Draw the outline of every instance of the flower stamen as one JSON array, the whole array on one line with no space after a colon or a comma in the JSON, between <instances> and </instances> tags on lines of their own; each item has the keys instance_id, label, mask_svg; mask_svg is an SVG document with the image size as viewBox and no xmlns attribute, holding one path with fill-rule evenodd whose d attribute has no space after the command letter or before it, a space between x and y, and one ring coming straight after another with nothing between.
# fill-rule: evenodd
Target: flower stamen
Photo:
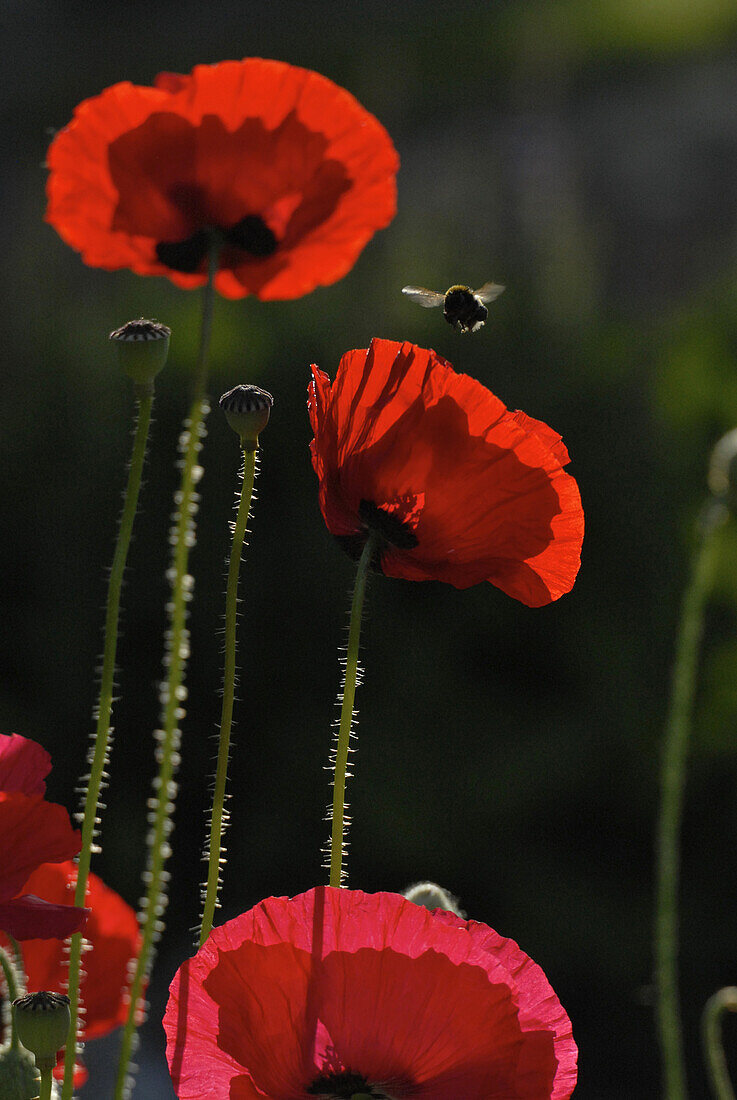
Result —
<instances>
[{"instance_id":1,"label":"flower stamen","mask_svg":"<svg viewBox=\"0 0 737 1100\"><path fill-rule=\"evenodd\" d=\"M319 1076L306 1090L308 1094L320 1097L324 1100L392 1100L383 1092L374 1089L361 1074L346 1073L330 1074Z\"/></svg>"}]
</instances>

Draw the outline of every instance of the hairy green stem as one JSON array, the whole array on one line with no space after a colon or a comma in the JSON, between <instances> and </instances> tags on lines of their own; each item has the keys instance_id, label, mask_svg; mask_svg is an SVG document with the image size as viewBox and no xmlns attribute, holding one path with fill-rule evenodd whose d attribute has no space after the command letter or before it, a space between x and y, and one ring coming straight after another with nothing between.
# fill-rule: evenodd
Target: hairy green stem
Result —
<instances>
[{"instance_id":1,"label":"hairy green stem","mask_svg":"<svg viewBox=\"0 0 737 1100\"><path fill-rule=\"evenodd\" d=\"M5 981L7 992L7 999L4 1007L9 1009L10 1005L22 994L22 990L15 963L4 949L0 947L0 965ZM18 1040L13 1011L7 1011L4 1015L3 1023L10 1025L10 1047L15 1051L18 1047Z\"/></svg>"},{"instance_id":2,"label":"hairy green stem","mask_svg":"<svg viewBox=\"0 0 737 1100\"><path fill-rule=\"evenodd\" d=\"M239 574L243 545L249 517L256 470L256 450L243 451L243 475L237 515L233 531L226 594L224 678L219 744L208 849L208 875L200 936L200 946L206 941L212 929L220 880L222 838L225 826L225 800L235 689L236 665L236 636Z\"/></svg>"},{"instance_id":3,"label":"hairy green stem","mask_svg":"<svg viewBox=\"0 0 737 1100\"><path fill-rule=\"evenodd\" d=\"M103 659L95 735L89 758L90 768L81 823L82 845L78 858L74 905L84 907L92 853L95 849L95 839L99 823L100 797L109 751L112 730L110 724L112 709L122 585L140 491L154 395L137 392L138 412L120 527L108 584L104 637ZM65 1054L65 1071L62 1097L66 1100L72 1096L80 1000L81 966L83 935L77 932L71 939L69 962L70 1031Z\"/></svg>"},{"instance_id":4,"label":"hairy green stem","mask_svg":"<svg viewBox=\"0 0 737 1100\"><path fill-rule=\"evenodd\" d=\"M369 569L376 547L376 536L370 532L359 560L353 594L339 728L335 751L332 816L332 831L330 849L330 886L339 887L344 883L345 834L346 830L345 809L346 778L351 732L353 722L362 613Z\"/></svg>"},{"instance_id":5,"label":"hairy green stem","mask_svg":"<svg viewBox=\"0 0 737 1100\"><path fill-rule=\"evenodd\" d=\"M719 990L707 1001L702 1018L702 1042L710 1083L715 1097L719 1100L735 1100L735 1095L729 1075L721 1038L721 1020L725 1011L737 1012L737 987L726 987Z\"/></svg>"},{"instance_id":6,"label":"hairy green stem","mask_svg":"<svg viewBox=\"0 0 737 1100\"><path fill-rule=\"evenodd\" d=\"M164 660L166 678L161 687L162 726L156 733L159 771L154 783L154 807L150 820L147 867L145 875L146 891L141 903L142 941L132 980L128 1013L122 1036L114 1100L121 1100L131 1094L135 1081L129 1070L136 1040L136 1030L144 1015L143 995L153 964L155 946L160 936L167 897L165 865L170 854L169 838L173 828L172 816L176 794L175 774L178 765L181 736L179 722L184 714L182 704L186 697L184 678L189 649L189 639L186 623L188 602L192 599L193 579L188 572L189 552L195 541L195 520L198 498L195 488L203 472L197 461L205 431L205 420L209 407L206 395L208 354L211 334L214 299L214 277L217 270L217 250L210 253L209 276L204 291L200 345L195 375L193 396L187 421L180 437L181 471L180 487L175 497L177 504L171 533L172 561L168 576L171 586L171 598L167 608L169 617Z\"/></svg>"},{"instance_id":7,"label":"hairy green stem","mask_svg":"<svg viewBox=\"0 0 737 1100\"><path fill-rule=\"evenodd\" d=\"M680 836L688 749L705 604L710 590L717 544L713 534L722 513L711 509L707 514L700 531L700 540L690 582L684 594L672 679L670 703L663 749L661 777L661 795L656 848L656 885L655 948L658 1031L663 1071L664 1096L669 1100L686 1100L687 1088L678 987L678 902L680 867Z\"/></svg>"}]
</instances>

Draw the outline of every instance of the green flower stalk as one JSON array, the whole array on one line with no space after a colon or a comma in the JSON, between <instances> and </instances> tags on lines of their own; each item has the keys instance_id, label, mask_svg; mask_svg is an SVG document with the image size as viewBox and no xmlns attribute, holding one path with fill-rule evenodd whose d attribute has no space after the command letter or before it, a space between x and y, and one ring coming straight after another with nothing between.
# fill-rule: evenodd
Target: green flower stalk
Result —
<instances>
[{"instance_id":1,"label":"green flower stalk","mask_svg":"<svg viewBox=\"0 0 737 1100\"><path fill-rule=\"evenodd\" d=\"M737 987L724 987L716 992L707 1002L702 1019L702 1042L711 1086L716 1100L735 1100L735 1093L730 1079L721 1039L721 1021L725 1012L737 1012Z\"/></svg>"},{"instance_id":2,"label":"green flower stalk","mask_svg":"<svg viewBox=\"0 0 737 1100\"><path fill-rule=\"evenodd\" d=\"M676 647L669 708L664 740L661 773L661 794L656 845L656 894L655 939L656 1013L664 1081L663 1093L667 1100L685 1100L688 1094L678 990L678 902L680 871L680 842L687 760L705 607L711 588L718 547L715 533L737 501L737 432L731 432L714 448L709 475L709 486L713 494L704 507L698 529L699 540L689 584L684 594Z\"/></svg>"},{"instance_id":3,"label":"green flower stalk","mask_svg":"<svg viewBox=\"0 0 737 1100\"><path fill-rule=\"evenodd\" d=\"M96 714L96 727L88 759L90 767L81 815L82 845L78 859L74 905L84 906L91 859L100 820L100 796L109 759L112 735L111 723L122 585L138 502L152 412L154 379L163 367L168 354L170 328L156 322L140 319L129 323L109 335L117 349L121 368L133 380L138 409L133 446L118 537L108 584L101 679ZM72 1096L80 1001L80 975L82 952L82 933L72 937L69 960L70 1033L67 1044L63 1097L67 1100Z\"/></svg>"},{"instance_id":4,"label":"green flower stalk","mask_svg":"<svg viewBox=\"0 0 737 1100\"><path fill-rule=\"evenodd\" d=\"M365 543L359 560L351 607L348 644L345 661L345 668L342 693L339 697L341 712L335 746L331 759L334 772L333 783L333 797L331 817L332 827L329 854L329 885L336 887L344 886L346 877L343 864L346 854L346 833L349 822L345 797L348 761L353 724L355 696L359 675L358 662L361 624L368 574L377 545L378 535L372 530Z\"/></svg>"},{"instance_id":5,"label":"green flower stalk","mask_svg":"<svg viewBox=\"0 0 737 1100\"><path fill-rule=\"evenodd\" d=\"M230 425L239 436L243 457L242 483L230 552L226 597L223 693L218 755L210 825L210 834L207 848L208 878L203 893L203 913L199 942L201 946L207 939L212 929L217 900L223 856L222 840L227 820L225 808L227 775L235 691L236 663L236 635L239 573L255 480L258 437L267 424L273 402L271 394L255 386L240 385L222 395L219 403Z\"/></svg>"},{"instance_id":6,"label":"green flower stalk","mask_svg":"<svg viewBox=\"0 0 737 1100\"><path fill-rule=\"evenodd\" d=\"M0 947L0 970L5 983L7 996L3 1001L3 1014L2 1018L3 1032L10 1031L10 1048L17 1048L18 1040L14 1016L9 1007L21 994L25 993L25 989L17 951L14 958L4 949ZM17 944L13 941L14 947L17 948Z\"/></svg>"},{"instance_id":7,"label":"green flower stalk","mask_svg":"<svg viewBox=\"0 0 737 1100\"><path fill-rule=\"evenodd\" d=\"M185 714L183 705L187 694L184 678L190 650L187 623L187 606L193 595L194 581L188 570L190 551L196 540L196 517L199 497L195 489L204 471L197 461L206 431L205 422L209 407L206 390L214 298L214 280L218 264L219 245L215 240L210 247L208 281L204 288L200 344L190 407L179 442L181 476L170 535L172 557L167 576L171 586L171 597L167 607L169 623L166 635L164 659L165 676L160 689L161 728L155 731L159 768L150 802L147 866L144 876L146 888L141 904L142 941L131 984L129 1010L123 1030L114 1099L120 1100L131 1095L135 1082L131 1060L136 1042L137 1027L145 1018L144 991L152 969L156 945L163 929L162 919L168 900L168 875L165 866L171 851L169 841L173 826L172 818L177 790L175 778L182 734L179 725Z\"/></svg>"}]
</instances>

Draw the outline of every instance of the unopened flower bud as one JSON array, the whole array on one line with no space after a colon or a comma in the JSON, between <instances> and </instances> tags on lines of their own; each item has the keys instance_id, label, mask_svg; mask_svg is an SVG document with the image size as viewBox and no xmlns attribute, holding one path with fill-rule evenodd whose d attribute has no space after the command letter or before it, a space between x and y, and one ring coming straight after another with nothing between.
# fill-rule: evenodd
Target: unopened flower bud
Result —
<instances>
[{"instance_id":1,"label":"unopened flower bud","mask_svg":"<svg viewBox=\"0 0 737 1100\"><path fill-rule=\"evenodd\" d=\"M734 514L737 513L737 429L733 429L722 437L713 449L710 462L708 481L711 493L727 508Z\"/></svg>"},{"instance_id":2,"label":"unopened flower bud","mask_svg":"<svg viewBox=\"0 0 737 1100\"><path fill-rule=\"evenodd\" d=\"M114 341L118 349L121 368L132 379L140 393L148 394L153 392L153 380L165 364L168 354L171 331L167 326L157 322L141 318L129 322L110 334L110 339Z\"/></svg>"},{"instance_id":3,"label":"unopened flower bud","mask_svg":"<svg viewBox=\"0 0 737 1100\"><path fill-rule=\"evenodd\" d=\"M460 909L458 899L437 884L428 881L415 884L403 892L403 896L408 900L416 904L431 910L439 908L451 912L460 917L465 917L464 912Z\"/></svg>"},{"instance_id":4,"label":"unopened flower bud","mask_svg":"<svg viewBox=\"0 0 737 1100\"><path fill-rule=\"evenodd\" d=\"M7 1044L0 1048L0 1096L5 1100L33 1100L38 1097L39 1091L38 1074L32 1057L27 1050L17 1045Z\"/></svg>"},{"instance_id":5,"label":"unopened flower bud","mask_svg":"<svg viewBox=\"0 0 737 1100\"><path fill-rule=\"evenodd\" d=\"M25 995L12 1002L17 1035L23 1046L34 1054L37 1068L42 1071L51 1069L56 1063L56 1055L66 1044L70 1027L70 1000L66 995L44 991Z\"/></svg>"},{"instance_id":6,"label":"unopened flower bud","mask_svg":"<svg viewBox=\"0 0 737 1100\"><path fill-rule=\"evenodd\" d=\"M242 450L253 451L258 448L258 435L267 425L273 403L273 397L269 392L254 385L243 384L235 387L221 396L219 403L225 414L230 426L240 437Z\"/></svg>"}]
</instances>

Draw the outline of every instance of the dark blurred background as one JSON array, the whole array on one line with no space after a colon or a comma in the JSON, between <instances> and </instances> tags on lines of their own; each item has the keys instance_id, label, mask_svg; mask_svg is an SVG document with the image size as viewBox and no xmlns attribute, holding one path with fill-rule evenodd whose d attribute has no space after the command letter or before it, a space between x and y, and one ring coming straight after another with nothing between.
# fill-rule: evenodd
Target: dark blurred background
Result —
<instances>
[{"instance_id":1,"label":"dark blurred background","mask_svg":"<svg viewBox=\"0 0 737 1100\"><path fill-rule=\"evenodd\" d=\"M76 102L123 78L148 85L159 70L188 71L196 63L260 54L316 69L352 91L387 127L401 155L398 214L341 282L293 303L217 302L211 390L213 397L242 380L262 384L275 394L242 582L241 669L223 917L233 916L269 894L295 894L320 881L330 739L353 568L323 527L308 452L306 385L311 361L334 374L341 354L376 335L430 345L505 400L554 426L568 443L588 518L583 565L574 591L552 607L531 611L488 585L466 591L378 578L371 588L364 633L359 752L352 784L351 886L397 891L421 877L434 878L460 896L467 913L512 937L544 968L570 1015L579 1044L581 1100L654 1097L660 1087L652 1003L653 844L660 750L677 618L711 446L737 419L737 6L726 0L597 0L373 3L131 2L117 5L29 0L3 4L5 64L0 68L3 348L0 478L5 531L0 545L1 727L37 739L54 754L48 796L73 808L92 723L105 587L130 443L132 397L106 343L109 330L144 313L174 328L171 360L158 385L153 438L125 593L115 740L97 872L134 905L139 895L166 601L167 531L176 481L175 450L198 340L200 297L159 280L86 268L44 222L45 151L52 131L68 122ZM735 838L737 816L737 532L724 530L719 578L708 615L684 822L682 952L684 1009L693 1097L708 1095L698 1045L698 1018L708 995L737 978ZM171 1096L159 1022L172 973L192 948L219 701L225 554L239 459L235 438L215 410L204 452L189 684L167 930L151 990L152 1017L143 1035L138 1096ZM481 334L461 339L436 312L418 310L399 293L407 281L437 288L492 279L508 286ZM89 1047L89 1063L99 1076L83 1095L102 1096L116 1037ZM737 1070L737 1026L730 1020L726 1038Z\"/></svg>"}]
</instances>

